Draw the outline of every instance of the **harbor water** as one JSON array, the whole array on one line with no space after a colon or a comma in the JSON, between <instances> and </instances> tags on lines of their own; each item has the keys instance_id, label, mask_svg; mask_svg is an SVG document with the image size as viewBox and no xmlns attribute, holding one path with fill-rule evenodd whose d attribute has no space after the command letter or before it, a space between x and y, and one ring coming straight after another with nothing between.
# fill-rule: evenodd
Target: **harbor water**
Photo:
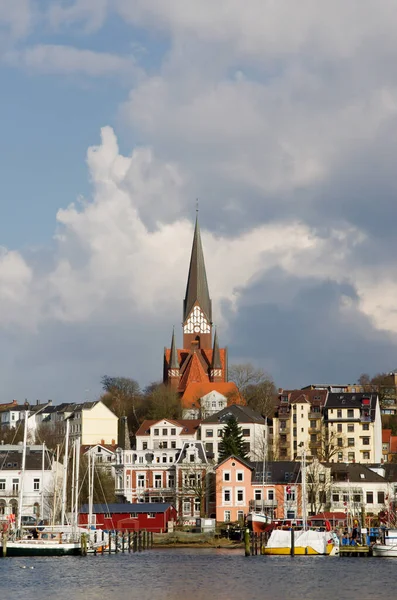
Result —
<instances>
[{"instance_id":1,"label":"harbor water","mask_svg":"<svg viewBox=\"0 0 397 600\"><path fill-rule=\"evenodd\" d=\"M334 600L338 598L369 600L389 600L394 595L397 582L397 559L314 557L264 556L244 557L242 550L192 549L168 549L138 553L98 556L50 558L12 558L0 559L0 600L12 600L27 598L34 600L129 600L136 598L140 600L242 600L246 599L259 600Z\"/></svg>"}]
</instances>

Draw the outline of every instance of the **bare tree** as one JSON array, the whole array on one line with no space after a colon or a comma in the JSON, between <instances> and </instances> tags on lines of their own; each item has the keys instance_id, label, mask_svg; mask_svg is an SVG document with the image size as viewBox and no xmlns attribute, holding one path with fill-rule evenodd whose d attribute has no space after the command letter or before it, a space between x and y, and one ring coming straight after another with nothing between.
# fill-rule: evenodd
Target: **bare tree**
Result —
<instances>
[{"instance_id":1,"label":"bare tree","mask_svg":"<svg viewBox=\"0 0 397 600\"><path fill-rule=\"evenodd\" d=\"M245 363L241 364L230 365L228 375L229 380L234 382L240 391L244 390L250 385L258 385L264 381L269 377L263 369L254 367L251 363Z\"/></svg>"},{"instance_id":2,"label":"bare tree","mask_svg":"<svg viewBox=\"0 0 397 600\"><path fill-rule=\"evenodd\" d=\"M241 395L252 409L267 417L273 417L277 399L277 391L273 380L270 375L266 373L263 369L255 367L249 363L232 365L229 369L229 379L235 383Z\"/></svg>"},{"instance_id":3,"label":"bare tree","mask_svg":"<svg viewBox=\"0 0 397 600\"><path fill-rule=\"evenodd\" d=\"M131 431L135 431L143 420L140 413L143 405L141 391L138 382L133 379L122 377L111 377L106 375L102 377L101 382L105 393L101 398L102 402L112 410L118 417L127 416L129 426Z\"/></svg>"},{"instance_id":4,"label":"bare tree","mask_svg":"<svg viewBox=\"0 0 397 600\"><path fill-rule=\"evenodd\" d=\"M182 480L182 484L178 492L179 500L183 502L187 500L194 503L197 506L199 504L200 517L204 517L208 516L208 508L211 497L215 491L215 479L213 473L213 469L211 465L200 463L191 463L181 468ZM181 515L183 510L179 510Z\"/></svg>"},{"instance_id":5,"label":"bare tree","mask_svg":"<svg viewBox=\"0 0 397 600\"><path fill-rule=\"evenodd\" d=\"M313 515L325 510L329 509L332 480L331 481L330 469L321 464L316 458L307 468L307 486L308 504L310 508L310 513Z\"/></svg>"},{"instance_id":6,"label":"bare tree","mask_svg":"<svg viewBox=\"0 0 397 600\"><path fill-rule=\"evenodd\" d=\"M342 452L348 447L347 443L346 436L340 432L337 432L335 428L323 423L321 427L321 444L317 452L317 458L323 462L331 462L332 458L340 452Z\"/></svg>"},{"instance_id":7,"label":"bare tree","mask_svg":"<svg viewBox=\"0 0 397 600\"><path fill-rule=\"evenodd\" d=\"M397 390L395 377L393 373L379 373L371 377L365 373L358 378L358 382L362 388L364 392L378 394L380 406L381 408L385 408L388 406L397 404Z\"/></svg>"}]
</instances>

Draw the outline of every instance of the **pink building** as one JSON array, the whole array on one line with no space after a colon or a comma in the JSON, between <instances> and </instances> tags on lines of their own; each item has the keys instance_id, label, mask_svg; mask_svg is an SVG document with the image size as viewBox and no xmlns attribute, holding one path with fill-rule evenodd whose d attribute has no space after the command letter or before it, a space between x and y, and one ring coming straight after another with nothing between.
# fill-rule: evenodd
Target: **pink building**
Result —
<instances>
[{"instance_id":1,"label":"pink building","mask_svg":"<svg viewBox=\"0 0 397 600\"><path fill-rule=\"evenodd\" d=\"M216 520L219 522L224 522L243 521L249 510L249 503L253 499L252 476L253 468L245 461L239 458L232 456L219 463L216 467Z\"/></svg>"},{"instance_id":2,"label":"pink building","mask_svg":"<svg viewBox=\"0 0 397 600\"><path fill-rule=\"evenodd\" d=\"M301 514L301 490L300 467L299 463L292 461L276 461L267 463L264 470L263 462L249 462L235 456L231 456L220 463L215 467L216 479L216 521L221 522L241 522L251 510L264 511L273 519L297 519Z\"/></svg>"}]
</instances>

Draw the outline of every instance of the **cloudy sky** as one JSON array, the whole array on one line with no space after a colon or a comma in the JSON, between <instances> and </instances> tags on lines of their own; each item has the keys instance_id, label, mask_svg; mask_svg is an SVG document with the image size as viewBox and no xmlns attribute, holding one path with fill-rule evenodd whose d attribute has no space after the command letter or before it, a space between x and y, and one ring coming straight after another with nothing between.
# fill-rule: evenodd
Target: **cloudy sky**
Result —
<instances>
[{"instance_id":1,"label":"cloudy sky","mask_svg":"<svg viewBox=\"0 0 397 600\"><path fill-rule=\"evenodd\" d=\"M361 373L397 368L397 70L397 0L70 0L0 0L0 204L0 329L2 401L52 398L56 401L79 401L98 397L102 374L134 376L142 385L161 378L163 346L169 345L173 324L181 341L180 325L193 228L196 196L200 198L200 218L208 275L220 341L229 346L230 362L251 362L266 369L281 387L298 387L315 382L353 383Z\"/></svg>"}]
</instances>

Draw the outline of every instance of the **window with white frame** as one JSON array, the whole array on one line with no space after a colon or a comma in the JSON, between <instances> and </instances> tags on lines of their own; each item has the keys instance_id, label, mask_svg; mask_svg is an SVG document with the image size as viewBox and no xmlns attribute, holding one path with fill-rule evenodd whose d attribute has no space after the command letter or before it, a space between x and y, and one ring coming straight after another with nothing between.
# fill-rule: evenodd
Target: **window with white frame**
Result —
<instances>
[{"instance_id":1,"label":"window with white frame","mask_svg":"<svg viewBox=\"0 0 397 600\"><path fill-rule=\"evenodd\" d=\"M256 501L260 501L262 498L262 491L260 489L256 489L254 492L254 498Z\"/></svg>"},{"instance_id":2,"label":"window with white frame","mask_svg":"<svg viewBox=\"0 0 397 600\"><path fill-rule=\"evenodd\" d=\"M223 490L223 499L224 503L230 503L231 501L231 490L227 488Z\"/></svg>"},{"instance_id":3,"label":"window with white frame","mask_svg":"<svg viewBox=\"0 0 397 600\"><path fill-rule=\"evenodd\" d=\"M224 522L230 522L231 520L231 511L227 510L225 511L224 512Z\"/></svg>"},{"instance_id":4,"label":"window with white frame","mask_svg":"<svg viewBox=\"0 0 397 600\"><path fill-rule=\"evenodd\" d=\"M236 471L236 481L240 482L244 481L244 472L242 471Z\"/></svg>"},{"instance_id":5,"label":"window with white frame","mask_svg":"<svg viewBox=\"0 0 397 600\"><path fill-rule=\"evenodd\" d=\"M191 504L190 500L184 500L183 505L183 513L186 515L190 515L191 513Z\"/></svg>"},{"instance_id":6,"label":"window with white frame","mask_svg":"<svg viewBox=\"0 0 397 600\"><path fill-rule=\"evenodd\" d=\"M162 475L160 474L155 474L154 477L154 487L158 489L162 487Z\"/></svg>"},{"instance_id":7,"label":"window with white frame","mask_svg":"<svg viewBox=\"0 0 397 600\"><path fill-rule=\"evenodd\" d=\"M12 481L12 491L17 492L18 492L19 488L19 479L15 478Z\"/></svg>"},{"instance_id":8,"label":"window with white frame","mask_svg":"<svg viewBox=\"0 0 397 600\"><path fill-rule=\"evenodd\" d=\"M138 474L137 479L137 487L142 488L146 487L145 486L145 475L143 474Z\"/></svg>"},{"instance_id":9,"label":"window with white frame","mask_svg":"<svg viewBox=\"0 0 397 600\"><path fill-rule=\"evenodd\" d=\"M40 489L40 479L38 478L34 478L33 483L33 487L34 491L39 491Z\"/></svg>"},{"instance_id":10,"label":"window with white frame","mask_svg":"<svg viewBox=\"0 0 397 600\"><path fill-rule=\"evenodd\" d=\"M244 511L240 510L238 510L237 513L237 520L241 523L243 523L244 519Z\"/></svg>"},{"instance_id":11,"label":"window with white frame","mask_svg":"<svg viewBox=\"0 0 397 600\"><path fill-rule=\"evenodd\" d=\"M269 489L267 493L268 499L269 501L273 501L274 499L274 491L273 489Z\"/></svg>"},{"instance_id":12,"label":"window with white frame","mask_svg":"<svg viewBox=\"0 0 397 600\"><path fill-rule=\"evenodd\" d=\"M223 474L223 481L230 481L231 479L231 475L230 471L224 471Z\"/></svg>"},{"instance_id":13,"label":"window with white frame","mask_svg":"<svg viewBox=\"0 0 397 600\"><path fill-rule=\"evenodd\" d=\"M200 498L195 498L194 503L194 509L195 513L200 513L201 505L201 503Z\"/></svg>"},{"instance_id":14,"label":"window with white frame","mask_svg":"<svg viewBox=\"0 0 397 600\"><path fill-rule=\"evenodd\" d=\"M0 490L5 490L6 488L6 480L4 479L0 479Z\"/></svg>"},{"instance_id":15,"label":"window with white frame","mask_svg":"<svg viewBox=\"0 0 397 600\"><path fill-rule=\"evenodd\" d=\"M237 489L236 492L236 501L239 505L240 504L244 503L244 489Z\"/></svg>"}]
</instances>

